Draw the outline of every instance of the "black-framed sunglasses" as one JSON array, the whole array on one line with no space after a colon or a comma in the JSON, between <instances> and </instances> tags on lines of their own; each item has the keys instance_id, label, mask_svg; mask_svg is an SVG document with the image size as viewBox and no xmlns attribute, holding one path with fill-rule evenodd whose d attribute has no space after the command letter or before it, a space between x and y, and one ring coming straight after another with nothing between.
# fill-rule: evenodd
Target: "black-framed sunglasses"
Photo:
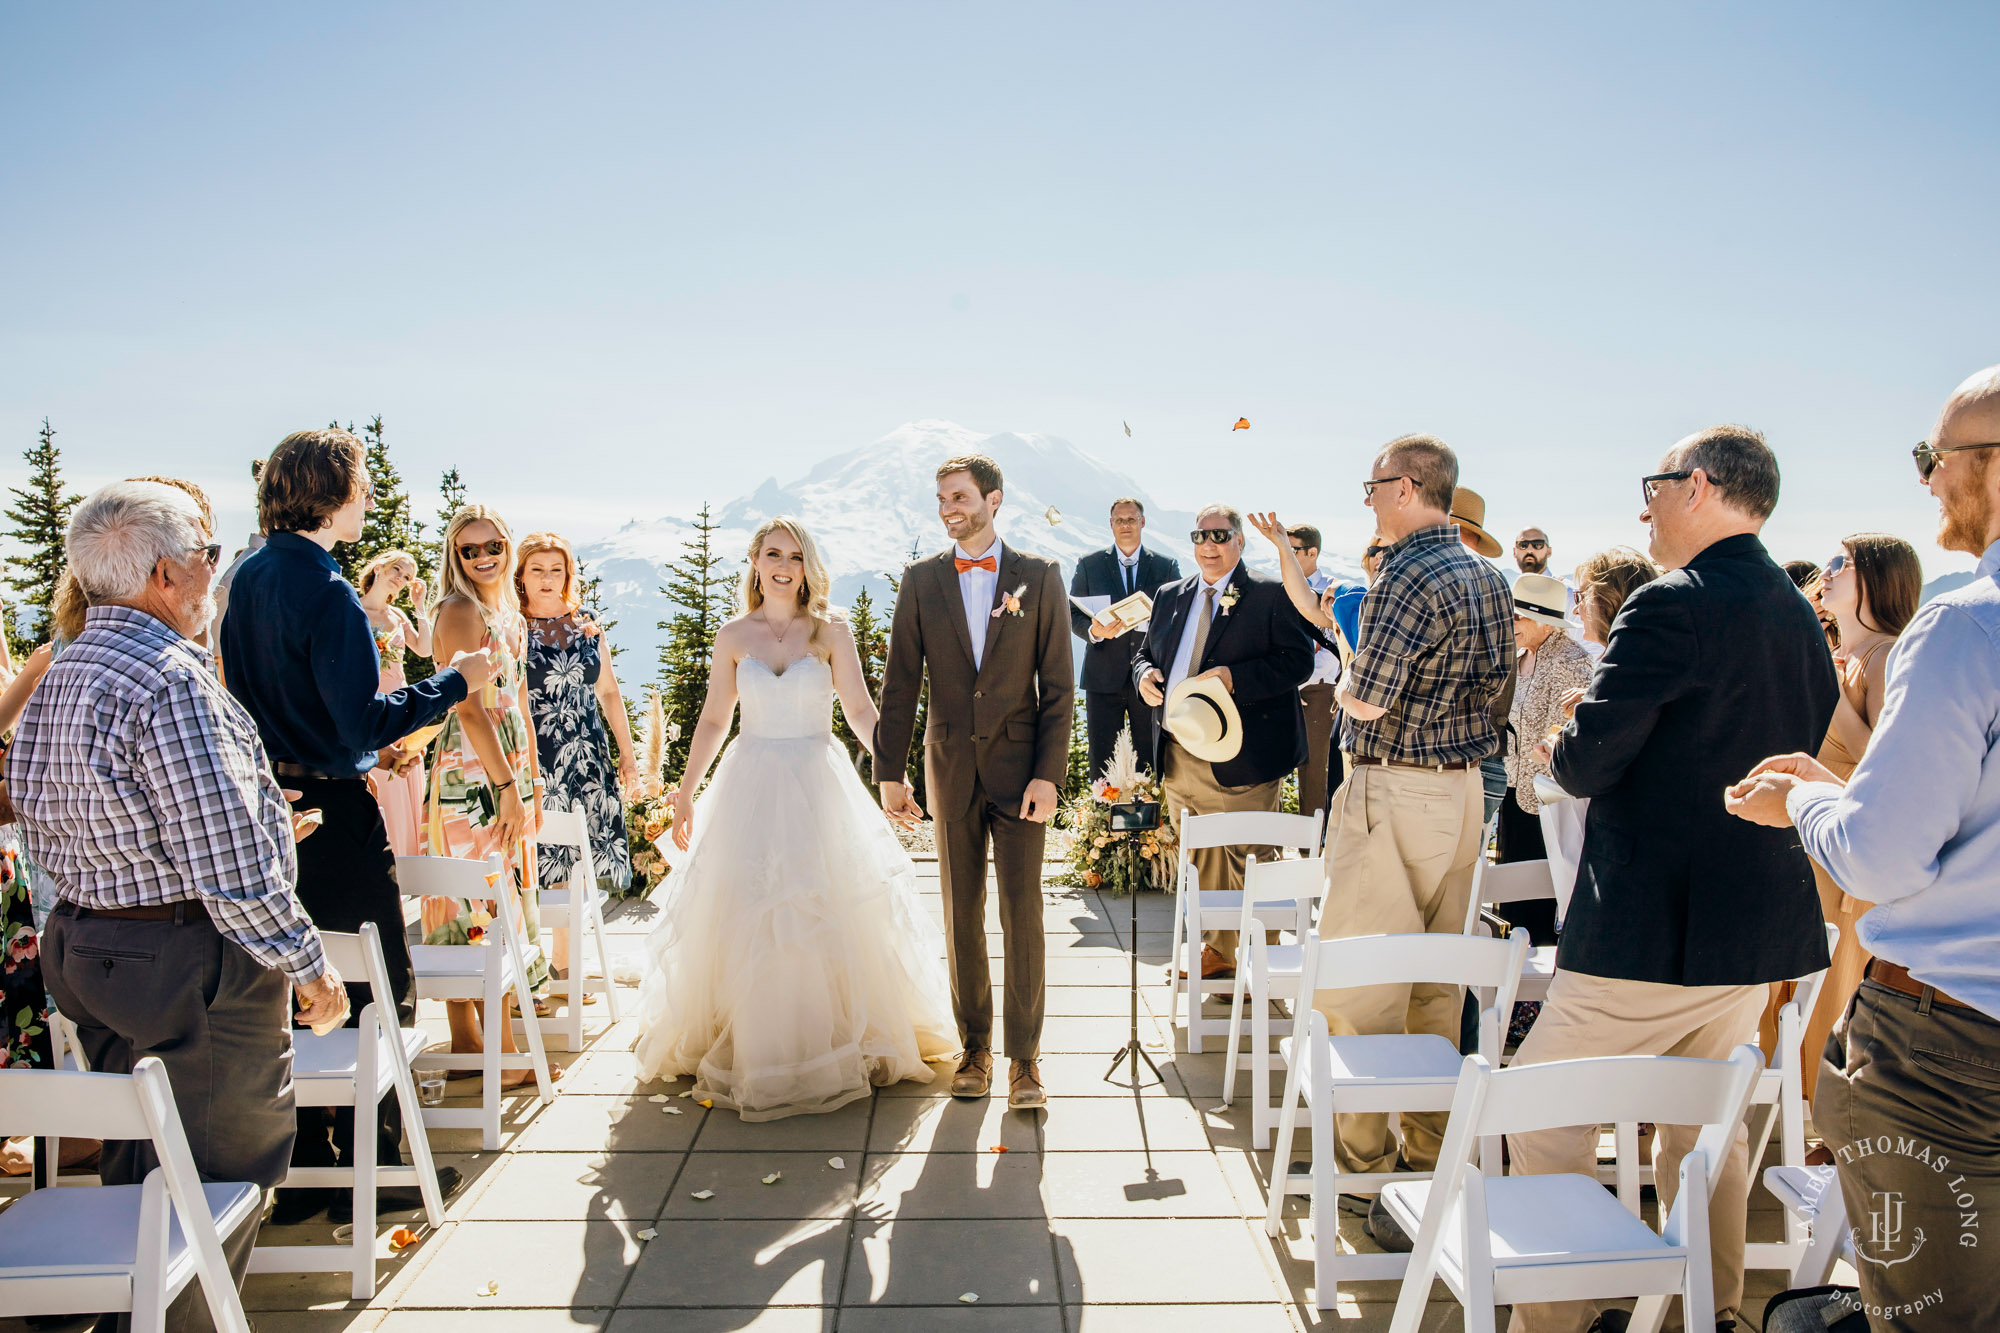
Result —
<instances>
[{"instance_id":1,"label":"black-framed sunglasses","mask_svg":"<svg viewBox=\"0 0 2000 1333\"><path fill-rule=\"evenodd\" d=\"M1652 503L1658 486L1666 482L1688 480L1694 475L1693 470L1679 470L1650 475L1642 478L1642 499L1644 504L1648 506Z\"/></svg>"},{"instance_id":2,"label":"black-framed sunglasses","mask_svg":"<svg viewBox=\"0 0 2000 1333\"><path fill-rule=\"evenodd\" d=\"M478 558L482 553L489 556L498 556L505 553L508 543L500 539L493 539L483 543L461 543L455 548L460 559L469 561Z\"/></svg>"},{"instance_id":3,"label":"black-framed sunglasses","mask_svg":"<svg viewBox=\"0 0 2000 1333\"><path fill-rule=\"evenodd\" d=\"M1361 483L1364 491L1364 498L1371 498L1375 487L1392 482L1411 479L1406 474L1381 478L1372 478Z\"/></svg>"},{"instance_id":4,"label":"black-framed sunglasses","mask_svg":"<svg viewBox=\"0 0 2000 1333\"><path fill-rule=\"evenodd\" d=\"M2000 448L2000 442L1980 443L1939 448L1924 441L1913 448L1912 455L1921 481L1927 484L1942 460L1943 455L1964 451Z\"/></svg>"},{"instance_id":5,"label":"black-framed sunglasses","mask_svg":"<svg viewBox=\"0 0 2000 1333\"><path fill-rule=\"evenodd\" d=\"M1518 539L1515 544L1516 549L1539 550L1547 549L1549 542L1545 539Z\"/></svg>"},{"instance_id":6,"label":"black-framed sunglasses","mask_svg":"<svg viewBox=\"0 0 2000 1333\"><path fill-rule=\"evenodd\" d=\"M1204 528L1195 530L1190 533L1190 540L1193 545L1199 546L1205 543L1225 544L1240 535L1236 528Z\"/></svg>"},{"instance_id":7,"label":"black-framed sunglasses","mask_svg":"<svg viewBox=\"0 0 2000 1333\"><path fill-rule=\"evenodd\" d=\"M208 566L212 568L216 567L219 563L222 547L220 543L209 543L185 548L189 551L202 553Z\"/></svg>"},{"instance_id":8,"label":"black-framed sunglasses","mask_svg":"<svg viewBox=\"0 0 2000 1333\"><path fill-rule=\"evenodd\" d=\"M1370 544L1364 551L1363 559L1382 559L1391 549L1387 544Z\"/></svg>"}]
</instances>

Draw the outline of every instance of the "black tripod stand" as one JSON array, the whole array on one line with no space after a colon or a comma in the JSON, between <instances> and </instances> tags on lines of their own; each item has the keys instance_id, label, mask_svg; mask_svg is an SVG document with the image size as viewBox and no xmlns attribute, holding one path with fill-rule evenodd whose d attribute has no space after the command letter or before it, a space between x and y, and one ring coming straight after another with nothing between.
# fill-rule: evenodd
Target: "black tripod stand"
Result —
<instances>
[{"instance_id":1,"label":"black tripod stand","mask_svg":"<svg viewBox=\"0 0 2000 1333\"><path fill-rule=\"evenodd\" d=\"M1136 1089L1147 1085L1140 1071L1141 1061L1152 1076L1151 1083L1163 1083L1164 1079L1156 1063L1143 1048L1138 1025L1139 1001L1138 886L1129 889L1130 909L1130 976L1129 983L1130 1023L1128 1041L1115 1054L1104 1080L1116 1085ZM1112 805L1110 828L1119 832L1134 832L1155 829L1159 826L1159 805L1155 802L1134 802L1128 805ZM1125 1081L1114 1077L1129 1057L1131 1064L1130 1081Z\"/></svg>"}]
</instances>

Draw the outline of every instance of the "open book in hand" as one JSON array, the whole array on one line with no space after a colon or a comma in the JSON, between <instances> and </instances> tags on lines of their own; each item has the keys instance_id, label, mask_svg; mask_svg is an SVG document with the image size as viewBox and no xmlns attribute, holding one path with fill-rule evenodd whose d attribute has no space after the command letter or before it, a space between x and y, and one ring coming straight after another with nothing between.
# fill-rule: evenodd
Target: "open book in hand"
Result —
<instances>
[{"instance_id":1,"label":"open book in hand","mask_svg":"<svg viewBox=\"0 0 2000 1333\"><path fill-rule=\"evenodd\" d=\"M1106 596L1072 597L1071 601L1077 608L1115 634L1123 634L1144 626L1150 619L1152 604L1150 597L1141 591L1116 602Z\"/></svg>"}]
</instances>

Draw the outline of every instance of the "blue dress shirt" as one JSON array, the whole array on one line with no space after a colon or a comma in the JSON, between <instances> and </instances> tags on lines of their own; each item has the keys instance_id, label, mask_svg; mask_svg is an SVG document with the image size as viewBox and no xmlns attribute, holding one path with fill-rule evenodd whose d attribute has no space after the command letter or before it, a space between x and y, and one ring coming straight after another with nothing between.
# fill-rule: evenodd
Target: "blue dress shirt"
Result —
<instances>
[{"instance_id":1,"label":"blue dress shirt","mask_svg":"<svg viewBox=\"0 0 2000 1333\"><path fill-rule=\"evenodd\" d=\"M436 720L468 695L462 674L447 668L429 679L388 694L379 693L379 655L359 596L326 549L299 534L272 534L264 548L246 559L234 579L219 644L227 687L252 716L271 759L339 777L364 775L375 766L377 750Z\"/></svg>"},{"instance_id":2,"label":"blue dress shirt","mask_svg":"<svg viewBox=\"0 0 2000 1333\"><path fill-rule=\"evenodd\" d=\"M1367 590L1366 584L1343 584L1338 587L1331 609L1331 613L1351 649L1358 649L1360 608Z\"/></svg>"},{"instance_id":3,"label":"blue dress shirt","mask_svg":"<svg viewBox=\"0 0 2000 1333\"><path fill-rule=\"evenodd\" d=\"M1876 904L1858 921L1858 935L1869 952L1908 969L1914 977L2000 1020L2000 542L1986 550L1973 583L1940 596L1921 608L1892 651L1883 709L1864 756L1847 785L1802 784L1788 798L1788 811L1807 850L1849 894Z\"/></svg>"}]
</instances>

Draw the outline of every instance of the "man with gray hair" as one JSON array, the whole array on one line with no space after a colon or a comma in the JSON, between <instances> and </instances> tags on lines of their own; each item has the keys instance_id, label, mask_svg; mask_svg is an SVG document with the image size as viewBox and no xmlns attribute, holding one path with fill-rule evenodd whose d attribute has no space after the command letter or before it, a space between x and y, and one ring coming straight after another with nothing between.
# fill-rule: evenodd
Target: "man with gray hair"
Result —
<instances>
[{"instance_id":1,"label":"man with gray hair","mask_svg":"<svg viewBox=\"0 0 2000 1333\"><path fill-rule=\"evenodd\" d=\"M156 483L120 482L94 492L74 511L65 546L69 565L91 602L84 630L51 665L24 711L5 769L27 853L49 876L58 896L41 949L46 983L95 1071L126 1074L142 1057L157 1056L166 1067L196 1166L205 1179L275 1185L286 1176L295 1128L287 1000L296 990L302 1024L336 1023L347 1011L345 991L324 956L317 930L294 900L294 826L250 717L219 685L209 653L193 641L213 616L211 584L220 547L206 542L193 501L179 491ZM104 1146L100 1173L107 1184L140 1184L154 1164L149 1144L112 1141ZM169 1328L207 1327L206 1304L192 1285L169 1312ZM239 1281L257 1231L255 1222L224 1242Z\"/></svg>"}]
</instances>

